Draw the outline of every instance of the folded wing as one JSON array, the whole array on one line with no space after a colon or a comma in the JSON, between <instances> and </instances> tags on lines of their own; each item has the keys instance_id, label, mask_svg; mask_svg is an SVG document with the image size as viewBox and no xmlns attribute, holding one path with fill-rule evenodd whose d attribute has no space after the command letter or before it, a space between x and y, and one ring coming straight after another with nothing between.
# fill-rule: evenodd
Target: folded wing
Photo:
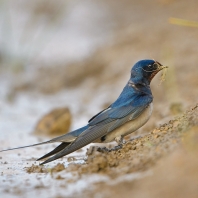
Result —
<instances>
[{"instance_id":1,"label":"folded wing","mask_svg":"<svg viewBox=\"0 0 198 198\"><path fill-rule=\"evenodd\" d=\"M107 109L103 111L99 114L89 121L88 128L83 132L70 144L61 151L52 157L43 162L42 164L44 164L52 161L69 154L75 151L100 138L110 132L119 127L125 123L130 120L135 119L145 110L152 101L152 97L151 97L147 95L141 95L143 96L138 99L142 101L137 104L130 103L127 105L111 108L111 106Z\"/></svg>"}]
</instances>

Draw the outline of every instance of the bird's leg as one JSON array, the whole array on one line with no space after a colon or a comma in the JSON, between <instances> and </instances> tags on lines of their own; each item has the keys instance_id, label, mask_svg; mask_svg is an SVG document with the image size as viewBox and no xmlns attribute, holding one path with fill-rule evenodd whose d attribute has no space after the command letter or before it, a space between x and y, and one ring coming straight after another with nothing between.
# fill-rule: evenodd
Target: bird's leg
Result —
<instances>
[{"instance_id":1,"label":"bird's leg","mask_svg":"<svg viewBox=\"0 0 198 198\"><path fill-rule=\"evenodd\" d=\"M123 136L122 135L117 137L116 136L115 141L119 144L117 145L124 144L125 144L125 141Z\"/></svg>"},{"instance_id":2,"label":"bird's leg","mask_svg":"<svg viewBox=\"0 0 198 198\"><path fill-rule=\"evenodd\" d=\"M116 151L122 148L124 143L125 143L125 142L122 135L117 137L116 136L115 141L116 141L118 145L111 149L111 151Z\"/></svg>"},{"instance_id":3,"label":"bird's leg","mask_svg":"<svg viewBox=\"0 0 198 198\"><path fill-rule=\"evenodd\" d=\"M122 135L117 137L116 136L115 141L116 141L118 145L113 148L109 149L105 147L104 147L100 148L102 147L97 148L97 151L100 152L107 152L116 151L122 148L122 147L125 142Z\"/></svg>"}]
</instances>

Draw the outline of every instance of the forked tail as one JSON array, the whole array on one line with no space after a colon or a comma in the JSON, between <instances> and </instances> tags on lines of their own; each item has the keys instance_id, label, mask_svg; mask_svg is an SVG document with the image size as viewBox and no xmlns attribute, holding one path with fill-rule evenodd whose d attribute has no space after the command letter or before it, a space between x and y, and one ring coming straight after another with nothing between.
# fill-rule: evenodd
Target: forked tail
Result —
<instances>
[{"instance_id":1,"label":"forked tail","mask_svg":"<svg viewBox=\"0 0 198 198\"><path fill-rule=\"evenodd\" d=\"M1 150L0 151L1 152L13 150L25 148L30 147L41 145L45 144L52 143L52 141L46 141L44 142L43 142L35 144L24 146L12 148Z\"/></svg>"}]
</instances>

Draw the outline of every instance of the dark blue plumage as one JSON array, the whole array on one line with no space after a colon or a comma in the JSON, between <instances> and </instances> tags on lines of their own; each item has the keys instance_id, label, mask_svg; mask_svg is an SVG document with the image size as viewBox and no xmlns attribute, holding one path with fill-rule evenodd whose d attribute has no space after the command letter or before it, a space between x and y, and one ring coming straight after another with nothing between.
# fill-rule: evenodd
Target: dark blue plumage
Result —
<instances>
[{"instance_id":1,"label":"dark blue plumage","mask_svg":"<svg viewBox=\"0 0 198 198\"><path fill-rule=\"evenodd\" d=\"M89 120L88 124L81 128L59 137L53 139L49 141L33 145L32 146L48 143L57 142L62 142L59 146L49 153L38 159L39 160L50 157L45 161L41 164L44 164L59 158L75 151L92 142L108 142L119 139L119 143L121 142L123 137L136 130L142 126L147 122L151 115L152 111L152 104L153 98L152 93L150 87L150 83L153 77L161 70L165 67L159 63L153 60L141 60L135 64L131 70L131 74L130 78L117 100L113 103L106 109L102 111Z\"/></svg>"}]
</instances>

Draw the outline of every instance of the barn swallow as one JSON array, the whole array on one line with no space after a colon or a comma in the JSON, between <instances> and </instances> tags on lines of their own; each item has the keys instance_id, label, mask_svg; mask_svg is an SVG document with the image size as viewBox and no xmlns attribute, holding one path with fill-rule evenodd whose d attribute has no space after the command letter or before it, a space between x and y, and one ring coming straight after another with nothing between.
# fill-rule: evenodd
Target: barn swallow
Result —
<instances>
[{"instance_id":1,"label":"barn swallow","mask_svg":"<svg viewBox=\"0 0 198 198\"><path fill-rule=\"evenodd\" d=\"M97 142L98 143L105 143L115 141L120 145L123 143L123 137L135 131L144 125L149 119L151 115L153 108L153 98L150 86L151 81L156 74L161 70L167 67L154 60L140 60L132 67L131 72L130 78L123 90L115 102L108 107L91 118L86 126L70 132L66 134L41 143L26 146L4 150L0 151L0 152L4 151L17 149L22 148L57 142L62 142L55 149L36 160L41 160L47 158L41 165L48 163L71 153L91 143Z\"/></svg>"}]
</instances>

